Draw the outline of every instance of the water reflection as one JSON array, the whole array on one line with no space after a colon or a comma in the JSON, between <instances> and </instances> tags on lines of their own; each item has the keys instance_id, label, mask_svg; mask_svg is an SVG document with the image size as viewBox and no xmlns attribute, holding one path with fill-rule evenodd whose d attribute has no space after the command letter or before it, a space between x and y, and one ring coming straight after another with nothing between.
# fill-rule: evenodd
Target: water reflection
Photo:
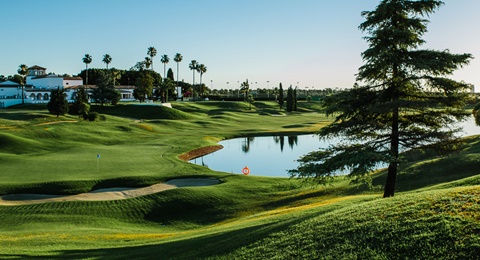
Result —
<instances>
[{"instance_id":1,"label":"water reflection","mask_svg":"<svg viewBox=\"0 0 480 260\"><path fill-rule=\"evenodd\" d=\"M298 145L298 136L288 136L288 141L289 145L292 150L294 149L294 146Z\"/></svg>"},{"instance_id":2,"label":"water reflection","mask_svg":"<svg viewBox=\"0 0 480 260\"><path fill-rule=\"evenodd\" d=\"M250 175L285 177L289 176L287 171L298 167L296 160L309 152L319 150L319 148L327 148L329 145L337 143L339 139L325 140L321 140L315 135L278 135L280 136L258 137L247 137L228 140L219 143L225 147L217 152L196 159L191 161L193 163L206 166L218 171L241 174L242 169L247 165L250 169ZM472 119L462 123L464 131L462 136L466 136L480 134L480 127L476 126ZM289 149L285 147L285 143L288 143Z\"/></svg>"},{"instance_id":3,"label":"water reflection","mask_svg":"<svg viewBox=\"0 0 480 260\"><path fill-rule=\"evenodd\" d=\"M242 150L244 153L248 153L250 151L250 147L251 141L252 143L255 139L255 137L245 137L245 139L242 145Z\"/></svg>"},{"instance_id":4,"label":"water reflection","mask_svg":"<svg viewBox=\"0 0 480 260\"><path fill-rule=\"evenodd\" d=\"M287 170L298 166L296 160L301 156L311 151L316 150L321 147L327 147L330 142L321 142L317 136L313 135L280 135L282 136L252 137L246 137L228 140L219 143L225 147L214 153L193 160L190 162L205 166L209 166L215 170L233 173L240 173L245 166L249 166L252 175L288 177ZM290 148L289 150L286 145Z\"/></svg>"},{"instance_id":5,"label":"water reflection","mask_svg":"<svg viewBox=\"0 0 480 260\"><path fill-rule=\"evenodd\" d=\"M288 144L289 146L292 150L297 146L298 146L298 135L293 135L285 136L281 135L283 136L275 136L271 137L275 143L279 146L281 152L283 152L284 147L285 143L285 137L287 137ZM250 151L251 145L254 141L256 137L244 137L242 140L241 149L244 153L248 153Z\"/></svg>"}]
</instances>

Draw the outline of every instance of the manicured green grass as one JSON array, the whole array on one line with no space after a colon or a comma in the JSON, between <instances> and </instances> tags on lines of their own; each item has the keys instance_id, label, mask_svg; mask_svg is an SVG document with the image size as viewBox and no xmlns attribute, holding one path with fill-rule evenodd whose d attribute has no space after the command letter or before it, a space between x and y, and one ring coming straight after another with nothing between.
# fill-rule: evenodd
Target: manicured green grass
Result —
<instances>
[{"instance_id":1,"label":"manicured green grass","mask_svg":"<svg viewBox=\"0 0 480 260\"><path fill-rule=\"evenodd\" d=\"M349 206L310 218L295 225L290 226L281 231L270 233L267 237L227 254L215 257L221 259L252 259L269 258L292 259L471 259L478 258L480 251L480 236L478 232L480 228L480 185L466 188L460 188L401 195L392 199L384 200L379 199L355 205Z\"/></svg>"},{"instance_id":2,"label":"manicured green grass","mask_svg":"<svg viewBox=\"0 0 480 260\"><path fill-rule=\"evenodd\" d=\"M141 187L173 178L210 176L222 180L220 185L176 189L126 200L90 202L77 201L16 206L0 206L0 258L25 258L39 256L50 258L175 259L263 259L267 258L284 259L450 259L454 258L473 259L480 254L480 192L480 176L476 170L480 161L480 137L469 138L461 152L441 158L430 155L409 155L399 175L396 196L391 199L381 199L381 189L385 176L383 171L372 174L374 189L350 184L348 179L338 178L328 186L308 186L297 180L234 175L215 171L179 160L177 156L192 149L215 144L222 139L257 134L314 132L331 120L319 112L319 103L299 102L299 112L289 113L279 111L275 102L255 102L251 108L245 102L173 102L173 109L151 105L123 104L116 107L91 107L107 117L105 121L90 122L79 120L76 116L55 117L48 114L44 106L19 106L13 109L0 110L0 194L23 193L73 194L106 187ZM96 156L101 153L98 171Z\"/></svg>"}]
</instances>

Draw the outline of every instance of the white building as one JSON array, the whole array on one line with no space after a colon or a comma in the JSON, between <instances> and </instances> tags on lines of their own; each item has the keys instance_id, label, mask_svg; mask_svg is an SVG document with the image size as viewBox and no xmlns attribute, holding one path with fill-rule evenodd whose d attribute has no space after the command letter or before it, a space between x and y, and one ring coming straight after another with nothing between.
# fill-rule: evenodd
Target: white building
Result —
<instances>
[{"instance_id":1,"label":"white building","mask_svg":"<svg viewBox=\"0 0 480 260\"><path fill-rule=\"evenodd\" d=\"M121 101L133 101L136 99L133 97L133 93L136 86L117 85L115 85L114 88L121 93ZM85 88L88 94L91 96L93 92L93 90L97 88L97 86L95 85L87 85L89 86L81 85L75 85L77 86L73 86L65 87L64 89L68 100L71 96L72 100L75 92L81 87Z\"/></svg>"},{"instance_id":2,"label":"white building","mask_svg":"<svg viewBox=\"0 0 480 260\"><path fill-rule=\"evenodd\" d=\"M47 74L46 69L36 65L28 68L29 73L26 77L26 84L24 87L24 91L25 103L48 103L50 99L51 91L59 87L60 88L65 90L66 97L68 101L72 102L75 94L79 87L83 87L87 88L87 92L91 95L92 91L97 86L93 85L84 86L82 77L74 77L60 76L53 74ZM11 81L0 83L0 108L23 103L21 95L22 91L20 84ZM115 86L115 89L122 93L121 101L134 101L133 92L135 88L134 86Z\"/></svg>"},{"instance_id":3,"label":"white building","mask_svg":"<svg viewBox=\"0 0 480 260\"><path fill-rule=\"evenodd\" d=\"M22 90L21 85L15 82L10 81L6 81L1 83L0 84L0 108L6 107L17 104L21 103L21 96Z\"/></svg>"},{"instance_id":4,"label":"white building","mask_svg":"<svg viewBox=\"0 0 480 260\"><path fill-rule=\"evenodd\" d=\"M20 84L7 80L9 81L7 81L0 83L0 99L10 99L21 98L21 88Z\"/></svg>"},{"instance_id":5,"label":"white building","mask_svg":"<svg viewBox=\"0 0 480 260\"><path fill-rule=\"evenodd\" d=\"M26 84L34 86L35 88L46 89L54 89L58 87L64 88L65 87L78 85L82 85L84 80L80 77L67 77L50 74L48 75L40 76L27 76L26 80Z\"/></svg>"},{"instance_id":6,"label":"white building","mask_svg":"<svg viewBox=\"0 0 480 260\"><path fill-rule=\"evenodd\" d=\"M44 68L36 65L29 68L28 67L29 73L26 79L26 85L28 86L26 90L26 96L32 101L37 103L40 102L48 102L50 98L49 96L52 89L55 89L59 87L63 89L70 86L74 86L83 85L83 79L80 77L70 77L60 76L53 74L46 74L46 68ZM67 91L67 99L72 99L73 95L73 91Z\"/></svg>"}]
</instances>

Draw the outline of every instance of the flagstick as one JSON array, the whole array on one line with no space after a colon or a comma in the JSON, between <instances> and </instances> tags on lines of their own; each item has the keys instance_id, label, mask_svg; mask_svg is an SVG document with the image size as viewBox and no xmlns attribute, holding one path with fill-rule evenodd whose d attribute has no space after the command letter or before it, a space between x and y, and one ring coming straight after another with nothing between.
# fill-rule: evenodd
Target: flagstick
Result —
<instances>
[{"instance_id":1,"label":"flagstick","mask_svg":"<svg viewBox=\"0 0 480 260\"><path fill-rule=\"evenodd\" d=\"M97 173L99 170L99 164L100 154L97 154Z\"/></svg>"}]
</instances>

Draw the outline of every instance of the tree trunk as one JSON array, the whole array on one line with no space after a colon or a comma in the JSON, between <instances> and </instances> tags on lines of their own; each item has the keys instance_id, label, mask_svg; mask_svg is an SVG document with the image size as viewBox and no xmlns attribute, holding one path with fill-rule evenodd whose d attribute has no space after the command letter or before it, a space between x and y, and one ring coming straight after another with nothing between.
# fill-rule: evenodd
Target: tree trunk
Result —
<instances>
[{"instance_id":1,"label":"tree trunk","mask_svg":"<svg viewBox=\"0 0 480 260\"><path fill-rule=\"evenodd\" d=\"M193 77L192 92L192 101L195 101L194 96L195 81L195 71L193 71Z\"/></svg>"},{"instance_id":2,"label":"tree trunk","mask_svg":"<svg viewBox=\"0 0 480 260\"><path fill-rule=\"evenodd\" d=\"M384 194L383 197L385 198L394 196L395 186L397 171L397 162L390 162L388 169L388 173L386 183L384 190Z\"/></svg>"},{"instance_id":3,"label":"tree trunk","mask_svg":"<svg viewBox=\"0 0 480 260\"><path fill-rule=\"evenodd\" d=\"M200 85L199 94L201 97L203 93L202 82L202 73L200 73Z\"/></svg>"},{"instance_id":4,"label":"tree trunk","mask_svg":"<svg viewBox=\"0 0 480 260\"><path fill-rule=\"evenodd\" d=\"M392 136L390 152L391 156L391 160L388 168L388 172L383 198L394 196L396 177L397 175L398 157L399 139L398 132L398 110L394 114L392 129Z\"/></svg>"},{"instance_id":5,"label":"tree trunk","mask_svg":"<svg viewBox=\"0 0 480 260\"><path fill-rule=\"evenodd\" d=\"M392 118L392 130L391 134L390 157L390 163L388 169L388 173L383 197L394 197L395 185L396 179L398 166L399 148L399 121L398 94L398 90L393 90L395 91L393 101L394 99L394 106Z\"/></svg>"}]
</instances>

